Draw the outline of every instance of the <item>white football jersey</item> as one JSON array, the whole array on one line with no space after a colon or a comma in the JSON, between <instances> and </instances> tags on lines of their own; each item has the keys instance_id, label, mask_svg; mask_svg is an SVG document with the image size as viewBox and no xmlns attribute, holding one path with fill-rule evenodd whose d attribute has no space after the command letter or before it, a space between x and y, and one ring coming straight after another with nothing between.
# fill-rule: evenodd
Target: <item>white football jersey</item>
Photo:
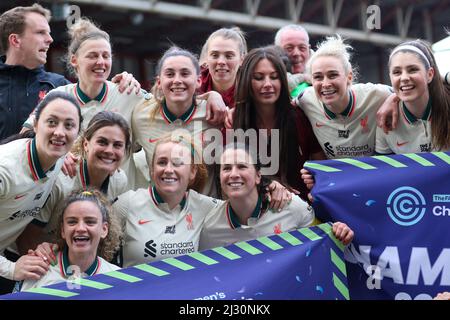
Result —
<instances>
[{"instance_id":1,"label":"white football jersey","mask_svg":"<svg viewBox=\"0 0 450 320\"><path fill-rule=\"evenodd\" d=\"M136 142L144 149L147 161L147 166L143 171L149 172L154 149L157 141L163 136L177 129L184 129L187 133L192 135L195 142L202 152L206 146L204 139L204 132L209 129L216 129L206 122L206 101L202 101L197 105L192 105L184 114L179 117L174 116L164 104L161 109L154 98L137 107L133 115L132 122L132 128L135 135ZM214 184L214 166L208 166L208 181L201 193L213 196L217 194ZM153 120L150 115L159 108Z\"/></svg>"},{"instance_id":2,"label":"white football jersey","mask_svg":"<svg viewBox=\"0 0 450 320\"><path fill-rule=\"evenodd\" d=\"M30 289L54 284L69 280L74 280L76 275L82 278L99 274L101 274L120 269L119 267L106 261L102 257L97 257L91 266L84 272L79 272L79 267L74 265L70 265L67 252L65 251L61 251L56 254L57 262L55 266L50 266L48 271L40 280L24 280L20 287L20 291L25 291ZM71 284L72 288L75 284Z\"/></svg>"},{"instance_id":3,"label":"white football jersey","mask_svg":"<svg viewBox=\"0 0 450 320\"><path fill-rule=\"evenodd\" d=\"M380 154L389 154L393 153L397 154L429 152L435 151L432 146L431 127L431 112L432 108L431 103L429 103L421 119L416 118L407 108L401 100L399 103L399 109L400 115L396 129L385 134L383 130L377 127L376 148L376 152Z\"/></svg>"},{"instance_id":4,"label":"white football jersey","mask_svg":"<svg viewBox=\"0 0 450 320\"><path fill-rule=\"evenodd\" d=\"M42 221L41 211L48 198L63 163L63 158L59 159L51 170L44 172L38 158L35 141L34 139L20 139L0 146L0 229L0 254L7 247L16 241L17 238L32 220Z\"/></svg>"},{"instance_id":5,"label":"white football jersey","mask_svg":"<svg viewBox=\"0 0 450 320\"><path fill-rule=\"evenodd\" d=\"M154 187L130 191L118 197L118 201L114 203L114 210L125 220L125 239L123 249L123 266L127 267L191 253L197 251L200 234L206 215L217 206L217 200L203 195L191 190L187 192L182 202L171 211L168 206L157 193Z\"/></svg>"},{"instance_id":6,"label":"white football jersey","mask_svg":"<svg viewBox=\"0 0 450 320\"><path fill-rule=\"evenodd\" d=\"M272 210L261 211L261 200L259 200L252 215L248 220L246 225L241 225L229 202L230 201L220 201L220 205L208 214L201 234L200 241L199 250L204 250L216 247L229 245L236 242L252 240L260 237L278 234L311 225L314 219L314 211L307 203L297 196L293 194L291 203L286 206L280 213Z\"/></svg>"},{"instance_id":7,"label":"white football jersey","mask_svg":"<svg viewBox=\"0 0 450 320\"><path fill-rule=\"evenodd\" d=\"M360 157L373 155L375 151L376 119L376 113L378 109L384 101L391 93L391 89L386 85L367 83L351 85L349 93L350 101L345 110L340 114L336 114L320 101L316 95L313 87L307 88L297 99L297 103L307 116L310 122L314 132L321 146L327 157L331 159L335 158Z\"/></svg>"}]
</instances>

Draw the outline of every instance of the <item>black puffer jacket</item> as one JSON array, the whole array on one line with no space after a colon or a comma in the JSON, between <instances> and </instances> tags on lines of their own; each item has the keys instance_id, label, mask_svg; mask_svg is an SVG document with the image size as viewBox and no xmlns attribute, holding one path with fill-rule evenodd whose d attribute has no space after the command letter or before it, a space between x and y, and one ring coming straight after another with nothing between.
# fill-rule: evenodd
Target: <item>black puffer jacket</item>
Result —
<instances>
[{"instance_id":1,"label":"black puffer jacket","mask_svg":"<svg viewBox=\"0 0 450 320\"><path fill-rule=\"evenodd\" d=\"M45 71L42 66L32 70L26 68L22 66L5 64L5 57L0 57L0 140L5 138L20 131L23 123L39 102L47 92L57 87L71 83L61 75Z\"/></svg>"}]
</instances>

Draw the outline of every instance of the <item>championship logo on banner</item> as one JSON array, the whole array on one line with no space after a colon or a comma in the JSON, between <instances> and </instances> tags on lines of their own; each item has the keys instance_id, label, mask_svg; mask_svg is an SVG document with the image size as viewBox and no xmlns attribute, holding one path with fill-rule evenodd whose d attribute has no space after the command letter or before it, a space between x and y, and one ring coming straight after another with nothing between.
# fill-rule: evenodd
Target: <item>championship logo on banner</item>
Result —
<instances>
[{"instance_id":1,"label":"championship logo on banner","mask_svg":"<svg viewBox=\"0 0 450 320\"><path fill-rule=\"evenodd\" d=\"M435 152L427 153L386 156L377 156L354 159L341 159L311 162L304 165L315 175L315 185L312 191L316 216L323 221L341 221L347 223L355 233L355 238L345 253L347 263L348 279L351 299L430 299L440 292L450 290L450 153Z\"/></svg>"},{"instance_id":2,"label":"championship logo on banner","mask_svg":"<svg viewBox=\"0 0 450 320\"><path fill-rule=\"evenodd\" d=\"M73 282L65 282L46 287L34 288L29 291L2 296L0 299L72 299L160 299L233 300L306 299L332 299L349 300L342 244L333 236L330 224L322 224L308 228L304 228L289 232L205 251L128 268L78 280Z\"/></svg>"}]
</instances>

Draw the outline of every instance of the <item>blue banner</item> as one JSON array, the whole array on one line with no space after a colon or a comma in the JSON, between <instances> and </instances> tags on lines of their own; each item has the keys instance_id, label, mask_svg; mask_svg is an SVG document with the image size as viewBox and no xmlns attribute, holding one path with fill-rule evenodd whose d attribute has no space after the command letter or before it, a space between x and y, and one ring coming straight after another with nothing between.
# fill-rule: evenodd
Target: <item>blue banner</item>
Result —
<instances>
[{"instance_id":1,"label":"blue banner","mask_svg":"<svg viewBox=\"0 0 450 320\"><path fill-rule=\"evenodd\" d=\"M31 291L1 296L0 299L45 299L71 300L104 299L145 299L244 300L311 299L337 299L344 300L349 298L342 244L333 236L330 224L322 224L311 228L304 228L289 232L205 251L137 266L82 279L77 282L62 283L46 287L30 289Z\"/></svg>"},{"instance_id":2,"label":"blue banner","mask_svg":"<svg viewBox=\"0 0 450 320\"><path fill-rule=\"evenodd\" d=\"M317 217L323 221L344 221L355 231L355 238L345 254L347 262L348 280L351 299L430 299L440 292L450 290L450 153L436 152L432 153L409 154L388 156L377 156L354 159L345 159L310 162L305 165L314 174L316 183L313 189L314 206Z\"/></svg>"}]
</instances>

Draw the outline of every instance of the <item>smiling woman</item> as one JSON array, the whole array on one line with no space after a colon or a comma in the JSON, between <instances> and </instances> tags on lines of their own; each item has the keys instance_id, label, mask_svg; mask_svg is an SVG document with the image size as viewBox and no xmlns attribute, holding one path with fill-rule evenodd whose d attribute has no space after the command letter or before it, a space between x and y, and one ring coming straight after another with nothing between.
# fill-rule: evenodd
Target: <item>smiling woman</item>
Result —
<instances>
[{"instance_id":1,"label":"smiling woman","mask_svg":"<svg viewBox=\"0 0 450 320\"><path fill-rule=\"evenodd\" d=\"M202 67L201 78L202 84L199 90L202 93L214 90L220 93L226 105L232 109L235 105L234 97L236 77L238 69L242 62L244 57L247 53L247 46L244 34L238 27L234 28L222 28L212 33L208 38L203 47L201 60L205 63Z\"/></svg>"},{"instance_id":2,"label":"smiling woman","mask_svg":"<svg viewBox=\"0 0 450 320\"><path fill-rule=\"evenodd\" d=\"M42 221L41 211L55 183L63 162L63 158L70 149L80 130L81 112L77 102L65 93L54 92L47 95L36 108L35 127L35 137L31 139L19 139L0 146L0 211L0 252L12 244L30 222L34 220ZM0 255L0 276L12 280L37 279L45 272L47 267L43 260L37 257L22 256L15 264Z\"/></svg>"},{"instance_id":3,"label":"smiling woman","mask_svg":"<svg viewBox=\"0 0 450 320\"><path fill-rule=\"evenodd\" d=\"M378 109L390 94L392 90L387 86L379 84L365 83L353 84L356 76L355 69L350 62L352 47L343 40L340 36L327 37L327 39L319 44L316 51L307 62L306 71L311 77L313 86L306 89L297 99L297 104L305 113L323 150L328 158L339 158L369 156L375 154L375 143L376 123L375 116Z\"/></svg>"},{"instance_id":4,"label":"smiling woman","mask_svg":"<svg viewBox=\"0 0 450 320\"><path fill-rule=\"evenodd\" d=\"M174 130L173 132L163 136L157 142L153 153L151 171L152 184L148 188L129 191L119 196L113 207L123 219L125 223L123 254L123 268L139 264L190 253L197 251L200 233L205 217L216 205L217 201L193 190L200 190L206 179L206 169L201 160L201 155L193 141L192 137L183 130Z\"/></svg>"},{"instance_id":5,"label":"smiling woman","mask_svg":"<svg viewBox=\"0 0 450 320\"><path fill-rule=\"evenodd\" d=\"M145 91L141 91L137 94L134 93L130 94L120 93L120 86L108 80L111 72L112 58L112 52L109 34L99 28L92 22L86 18L82 18L69 29L70 42L66 57L67 67L78 80L78 83L70 84L55 89L53 90L65 92L77 99L82 108L82 113L85 120L82 124L83 130L94 115L101 111L112 111L118 113L123 116L128 123L131 123L131 118L136 106L141 104L150 97ZM136 175L138 172L135 167L134 158L131 157L122 163L122 168L125 172L128 178L128 187L133 190L136 186ZM71 167L68 171L73 174L75 170Z\"/></svg>"},{"instance_id":6,"label":"smiling woman","mask_svg":"<svg viewBox=\"0 0 450 320\"><path fill-rule=\"evenodd\" d=\"M20 250L26 254L28 248L35 248L40 243L45 241L54 242L54 237L58 216L61 211L66 197L76 190L86 190L90 188L94 188L101 191L111 203L119 195L127 190L127 178L123 171L118 168L130 152L131 146L129 126L124 118L119 114L108 111L104 111L97 114L92 118L83 134L78 140L73 151L81 156L81 160L76 166L76 175L73 179L60 172L50 194L50 197L41 211L42 219L47 224L44 230L39 225L29 224L17 241Z\"/></svg>"},{"instance_id":7,"label":"smiling woman","mask_svg":"<svg viewBox=\"0 0 450 320\"><path fill-rule=\"evenodd\" d=\"M403 115L399 120L396 129L387 134L379 128L377 130L376 151L381 154L396 153L411 153L437 151L450 151L450 88L442 83L438 67L429 45L420 39L414 41L406 42L394 48L389 59L389 72L391 83L395 93L400 100L398 104L399 113Z\"/></svg>"},{"instance_id":8,"label":"smiling woman","mask_svg":"<svg viewBox=\"0 0 450 320\"><path fill-rule=\"evenodd\" d=\"M261 164L256 153L252 151L249 145L238 143L231 143L226 146L221 158L220 175L220 183L227 200L223 201L218 200L218 205L207 214L201 234L199 246L201 251L220 246L226 246L230 244L289 231L299 228L310 226L314 219L314 212L311 206L297 196L292 194L292 199L282 210L274 211L269 209L269 200L266 194L265 190L270 181L267 177L261 175ZM353 232L345 223L337 222L333 225L333 234L346 245L353 240Z\"/></svg>"},{"instance_id":9,"label":"smiling woman","mask_svg":"<svg viewBox=\"0 0 450 320\"><path fill-rule=\"evenodd\" d=\"M20 286L21 291L83 277L107 272L119 269L120 268L106 261L112 259L114 252L118 249L120 241L120 226L115 216L111 213L108 202L100 192L96 190L76 191L67 198L58 219L58 247L62 249L55 253L57 260L55 265L50 266L48 272L39 280L26 280Z\"/></svg>"},{"instance_id":10,"label":"smiling woman","mask_svg":"<svg viewBox=\"0 0 450 320\"><path fill-rule=\"evenodd\" d=\"M259 130L267 130L269 137L263 141L262 134L258 134L258 151L261 159L267 150L272 150L273 144L275 151L271 155L272 163L278 161L279 165L277 170L272 177L288 187L295 189L300 192L302 199L307 200L307 190L300 176L300 171L305 161L312 159L319 160L325 157L318 144L304 113L300 110L291 106L285 66L278 53L273 47L252 49L245 57L237 76L236 91L236 106L233 121L233 128L246 130L250 129Z\"/></svg>"},{"instance_id":11,"label":"smiling woman","mask_svg":"<svg viewBox=\"0 0 450 320\"><path fill-rule=\"evenodd\" d=\"M157 77L153 90L153 98L138 106L132 117L132 125L134 137L137 143L143 147L149 169L151 170L153 164L151 160L156 143L164 135L180 128L187 130L194 138L197 144L203 143L205 148L206 142L203 135L208 129L214 127L206 121L206 101L197 102L196 97L196 91L200 85L200 67L197 58L189 51L176 47L172 47L166 51L159 61L156 68ZM210 195L215 195L214 180L214 172L212 166L209 166L209 179L202 193Z\"/></svg>"}]
</instances>

